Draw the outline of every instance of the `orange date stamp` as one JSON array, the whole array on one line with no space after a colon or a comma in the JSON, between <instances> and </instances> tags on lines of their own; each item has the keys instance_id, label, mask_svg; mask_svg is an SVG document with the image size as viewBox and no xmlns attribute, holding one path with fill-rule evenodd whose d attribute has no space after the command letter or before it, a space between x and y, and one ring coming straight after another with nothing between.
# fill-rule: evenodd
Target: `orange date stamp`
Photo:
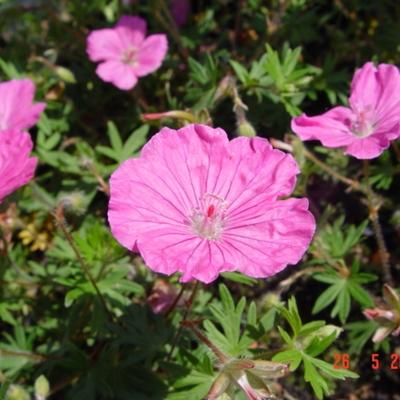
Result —
<instances>
[{"instance_id":1,"label":"orange date stamp","mask_svg":"<svg viewBox=\"0 0 400 400\"><path fill-rule=\"evenodd\" d=\"M376 370L380 370L382 367L391 369L392 370L400 370L400 354L394 353L387 355L382 355L379 353L372 353L370 356L370 365L371 369ZM333 368L338 369L349 369L351 360L350 359L350 355L347 353L334 353Z\"/></svg>"}]
</instances>

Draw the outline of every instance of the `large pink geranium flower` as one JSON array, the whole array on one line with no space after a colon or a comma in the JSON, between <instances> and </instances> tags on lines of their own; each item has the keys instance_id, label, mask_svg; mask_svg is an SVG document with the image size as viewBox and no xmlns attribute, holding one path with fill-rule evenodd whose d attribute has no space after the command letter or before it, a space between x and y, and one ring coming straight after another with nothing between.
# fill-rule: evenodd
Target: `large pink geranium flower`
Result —
<instances>
[{"instance_id":1,"label":"large pink geranium flower","mask_svg":"<svg viewBox=\"0 0 400 400\"><path fill-rule=\"evenodd\" d=\"M0 131L8 129L12 129L23 130L28 129L34 125L39 118L40 114L45 109L45 103L33 103L35 91L35 85L30 79L21 79L19 80L12 80L0 83Z\"/></svg>"},{"instance_id":2,"label":"large pink geranium flower","mask_svg":"<svg viewBox=\"0 0 400 400\"><path fill-rule=\"evenodd\" d=\"M87 39L87 52L91 60L96 62L101 61L96 70L97 75L106 82L110 82L122 90L128 90L132 88L136 85L138 78L150 74L160 67L165 57L168 47L167 39L165 34L156 34L145 37L146 33L146 23L143 19L133 16L122 16L114 28L96 30L90 33Z\"/></svg>"},{"instance_id":3,"label":"large pink geranium flower","mask_svg":"<svg viewBox=\"0 0 400 400\"><path fill-rule=\"evenodd\" d=\"M344 147L346 153L360 159L371 159L379 156L389 145L390 141L400 137L400 73L398 67L387 64L380 64L377 68L369 61L361 68L356 71L351 84L351 95L349 101L350 107L336 107L320 116L310 117L303 115L292 120L292 130L303 140L320 140L324 146L333 148Z\"/></svg>"},{"instance_id":4,"label":"large pink geranium flower","mask_svg":"<svg viewBox=\"0 0 400 400\"><path fill-rule=\"evenodd\" d=\"M315 229L315 221L308 209L308 200L294 198L280 199L293 191L299 169L293 157L273 148L266 139L242 137L229 141L224 130L201 125L190 125L178 130L164 128L145 145L139 158L126 160L113 174L110 183L111 194L108 215L112 233L120 243L130 250L139 251L147 264L154 271L166 274L181 273L183 283L194 278L207 283L215 280L220 272L237 270L249 276L260 278L270 276L299 261L310 243Z\"/></svg>"},{"instance_id":5,"label":"large pink geranium flower","mask_svg":"<svg viewBox=\"0 0 400 400\"><path fill-rule=\"evenodd\" d=\"M7 130L0 132L0 203L7 196L30 181L33 177L37 162L37 158L29 156L32 149L32 143L29 133L8 129Z\"/></svg>"}]
</instances>

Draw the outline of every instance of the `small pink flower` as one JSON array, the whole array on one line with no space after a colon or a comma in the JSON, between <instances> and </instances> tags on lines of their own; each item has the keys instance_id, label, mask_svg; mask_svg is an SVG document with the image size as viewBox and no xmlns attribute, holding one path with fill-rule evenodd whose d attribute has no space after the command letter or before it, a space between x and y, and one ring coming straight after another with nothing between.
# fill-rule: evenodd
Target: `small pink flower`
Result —
<instances>
[{"instance_id":1,"label":"small pink flower","mask_svg":"<svg viewBox=\"0 0 400 400\"><path fill-rule=\"evenodd\" d=\"M389 145L391 141L400 137L400 71L395 65L381 64L376 67L370 61L355 72L351 85L351 95L349 99L350 107L336 107L321 115L313 117L303 115L292 120L292 130L303 140L320 140L323 145L331 148L344 147L347 153L359 159L370 159L378 157Z\"/></svg>"},{"instance_id":2,"label":"small pink flower","mask_svg":"<svg viewBox=\"0 0 400 400\"><path fill-rule=\"evenodd\" d=\"M45 107L45 103L33 103L35 88L34 83L28 79L23 79L19 80L12 80L0 83L0 131L11 129L23 130L28 129L36 123Z\"/></svg>"},{"instance_id":3,"label":"small pink flower","mask_svg":"<svg viewBox=\"0 0 400 400\"><path fill-rule=\"evenodd\" d=\"M17 130L12 130L8 129L0 133L0 203L7 196L30 181L33 177L37 162L37 158L29 156L32 149L32 142L29 134L25 132L21 132Z\"/></svg>"},{"instance_id":4,"label":"small pink flower","mask_svg":"<svg viewBox=\"0 0 400 400\"><path fill-rule=\"evenodd\" d=\"M87 39L87 52L90 59L95 62L101 61L96 70L97 75L103 80L111 83L120 89L125 90L131 89L136 85L138 78L150 74L160 67L165 57L168 47L167 39L165 34L156 34L145 37L146 31L146 23L143 19L133 16L122 16L114 28L96 30L90 33Z\"/></svg>"},{"instance_id":5,"label":"small pink flower","mask_svg":"<svg viewBox=\"0 0 400 400\"><path fill-rule=\"evenodd\" d=\"M164 128L143 147L141 157L127 160L113 173L110 182L111 195L108 216L113 234L122 245L133 251L139 251L147 264L152 270L169 275L179 271L182 275L181 282L196 279L208 283L215 280L220 272L237 270L247 275L260 278L274 275L290 264L295 264L301 259L311 240L315 229L315 220L309 211L307 200L293 198L279 199L290 195L294 189L298 167L292 156L274 149L266 139L242 137L229 141L224 130L193 124L178 130Z\"/></svg>"}]
</instances>

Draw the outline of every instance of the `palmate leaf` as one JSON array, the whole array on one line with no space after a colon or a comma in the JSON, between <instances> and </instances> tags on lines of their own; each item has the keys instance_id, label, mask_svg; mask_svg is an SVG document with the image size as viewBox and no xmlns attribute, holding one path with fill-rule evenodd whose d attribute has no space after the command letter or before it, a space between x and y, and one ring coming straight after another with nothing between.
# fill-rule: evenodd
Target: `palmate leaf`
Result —
<instances>
[{"instance_id":1,"label":"palmate leaf","mask_svg":"<svg viewBox=\"0 0 400 400\"><path fill-rule=\"evenodd\" d=\"M22 369L36 362L40 361L32 352L33 337L28 336L21 325L15 326L13 335L6 333L3 334L5 341L0 342L0 371L5 375L10 377L15 375Z\"/></svg>"},{"instance_id":2,"label":"palmate leaf","mask_svg":"<svg viewBox=\"0 0 400 400\"><path fill-rule=\"evenodd\" d=\"M342 258L348 254L356 244L360 243L363 235L368 224L368 220L366 220L358 226L349 224L349 225L344 224L345 218L340 216L332 225L328 225L320 231L319 236L320 241L325 248L328 254L332 257L338 259Z\"/></svg>"},{"instance_id":3,"label":"palmate leaf","mask_svg":"<svg viewBox=\"0 0 400 400\"><path fill-rule=\"evenodd\" d=\"M222 304L214 304L210 305L210 310L217 322L221 325L222 331L217 328L213 322L205 320L204 327L208 338L213 342L218 343L217 347L219 347L221 351L230 356L235 357L242 355L247 351L248 347L253 340L249 336L248 332L241 333L242 316L246 305L246 300L243 296L236 306L230 293L226 286L221 284L219 287L219 291Z\"/></svg>"},{"instance_id":4,"label":"palmate leaf","mask_svg":"<svg viewBox=\"0 0 400 400\"><path fill-rule=\"evenodd\" d=\"M334 302L334 305L330 314L332 318L338 316L341 322L345 322L349 314L351 306L351 298L364 307L370 307L374 304L369 294L360 284L377 280L375 275L359 272L359 264L356 260L349 272L349 275L340 273L332 268L328 268L325 272L314 274L313 278L321 282L326 283L330 286L326 290L322 292L315 302L312 313L315 314L326 308Z\"/></svg>"},{"instance_id":5,"label":"palmate leaf","mask_svg":"<svg viewBox=\"0 0 400 400\"><path fill-rule=\"evenodd\" d=\"M324 321L313 321L303 325L300 317L295 299L291 297L287 308L281 306L280 310L281 314L289 324L292 330L292 335L279 326L278 328L279 332L286 345L283 351L279 352L273 357L273 361L284 363L288 363L291 371L295 371L302 365L304 369L304 378L311 386L317 398L322 399L329 394L330 389L329 380L334 379L356 378L359 376L350 370L335 370L332 365L318 358L336 339L340 331L337 327L326 325Z\"/></svg>"},{"instance_id":6,"label":"palmate leaf","mask_svg":"<svg viewBox=\"0 0 400 400\"><path fill-rule=\"evenodd\" d=\"M119 163L137 155L138 150L145 144L147 135L149 130L149 125L143 125L131 133L127 140L123 143L119 132L115 124L110 120L107 125L107 134L110 141L111 147L108 147L101 145L96 146L96 151L101 154Z\"/></svg>"}]
</instances>

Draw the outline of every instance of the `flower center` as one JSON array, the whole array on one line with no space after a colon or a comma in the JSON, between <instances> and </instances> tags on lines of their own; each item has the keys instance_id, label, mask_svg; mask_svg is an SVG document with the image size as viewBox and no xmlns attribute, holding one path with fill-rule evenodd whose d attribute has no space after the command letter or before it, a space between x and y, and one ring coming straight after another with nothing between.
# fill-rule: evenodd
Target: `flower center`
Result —
<instances>
[{"instance_id":1,"label":"flower center","mask_svg":"<svg viewBox=\"0 0 400 400\"><path fill-rule=\"evenodd\" d=\"M366 137L373 133L374 127L372 121L371 115L368 109L364 110L358 111L355 111L355 114L356 118L352 121L351 126L351 130L356 136L361 137Z\"/></svg>"},{"instance_id":2,"label":"flower center","mask_svg":"<svg viewBox=\"0 0 400 400\"><path fill-rule=\"evenodd\" d=\"M200 206L194 209L190 217L191 227L196 234L204 238L211 240L215 240L219 238L222 232L226 222L226 211L227 205L225 200L212 194L206 193L200 201Z\"/></svg>"},{"instance_id":3,"label":"flower center","mask_svg":"<svg viewBox=\"0 0 400 400\"><path fill-rule=\"evenodd\" d=\"M137 48L131 47L130 47L123 53L122 57L122 61L123 63L132 67L134 67L138 62L138 52Z\"/></svg>"}]
</instances>

